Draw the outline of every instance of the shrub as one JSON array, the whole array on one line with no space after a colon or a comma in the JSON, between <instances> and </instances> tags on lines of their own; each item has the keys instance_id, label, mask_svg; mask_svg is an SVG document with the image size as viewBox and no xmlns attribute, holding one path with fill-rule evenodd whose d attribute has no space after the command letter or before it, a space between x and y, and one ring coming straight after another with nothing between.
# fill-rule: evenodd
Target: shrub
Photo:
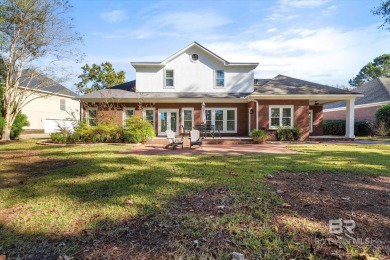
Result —
<instances>
[{"instance_id":1,"label":"shrub","mask_svg":"<svg viewBox=\"0 0 390 260\"><path fill-rule=\"evenodd\" d=\"M379 136L386 136L390 134L390 131L386 126L385 122L381 121L378 125L375 131L375 134Z\"/></svg>"},{"instance_id":2,"label":"shrub","mask_svg":"<svg viewBox=\"0 0 390 260\"><path fill-rule=\"evenodd\" d=\"M154 137L155 135L154 129L152 125L141 117L135 116L134 116L126 120L126 125L123 129L123 138L125 142L140 143L138 142L144 143L148 141Z\"/></svg>"},{"instance_id":3,"label":"shrub","mask_svg":"<svg viewBox=\"0 0 390 260\"><path fill-rule=\"evenodd\" d=\"M299 140L301 134L299 129L295 127L292 129L285 127L278 127L278 128L275 133L275 136L278 141L288 141Z\"/></svg>"},{"instance_id":4,"label":"shrub","mask_svg":"<svg viewBox=\"0 0 390 260\"><path fill-rule=\"evenodd\" d=\"M323 123L323 129L324 135L345 135L346 121L344 120L324 120ZM356 136L365 136L369 135L373 133L373 124L368 121L356 121L354 124L354 131Z\"/></svg>"},{"instance_id":5,"label":"shrub","mask_svg":"<svg viewBox=\"0 0 390 260\"><path fill-rule=\"evenodd\" d=\"M326 135L345 135L346 120L324 120L323 123L323 134Z\"/></svg>"},{"instance_id":6,"label":"shrub","mask_svg":"<svg viewBox=\"0 0 390 260\"><path fill-rule=\"evenodd\" d=\"M251 134L252 138L256 141L261 142L259 143L264 143L267 139L268 141L268 135L267 131L263 129L258 129L260 130L253 130Z\"/></svg>"},{"instance_id":7,"label":"shrub","mask_svg":"<svg viewBox=\"0 0 390 260\"><path fill-rule=\"evenodd\" d=\"M51 140L55 143L66 143L68 138L68 135L63 133L51 133L50 136Z\"/></svg>"},{"instance_id":8,"label":"shrub","mask_svg":"<svg viewBox=\"0 0 390 260\"><path fill-rule=\"evenodd\" d=\"M11 128L11 131L10 136L12 140L14 140L18 138L23 130L23 127L27 126L31 125L30 124L26 115L21 113L17 114L17 115Z\"/></svg>"},{"instance_id":9,"label":"shrub","mask_svg":"<svg viewBox=\"0 0 390 260\"><path fill-rule=\"evenodd\" d=\"M384 122L385 124L386 129L390 129L390 104L388 104L380 107L377 111L375 115L376 117L376 121L379 127L380 122Z\"/></svg>"}]
</instances>

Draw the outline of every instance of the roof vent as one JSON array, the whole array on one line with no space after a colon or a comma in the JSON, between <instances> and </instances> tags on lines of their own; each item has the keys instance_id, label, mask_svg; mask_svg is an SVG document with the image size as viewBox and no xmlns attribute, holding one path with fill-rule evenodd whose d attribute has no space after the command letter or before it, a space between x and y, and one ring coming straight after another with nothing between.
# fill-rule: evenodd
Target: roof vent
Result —
<instances>
[{"instance_id":1,"label":"roof vent","mask_svg":"<svg viewBox=\"0 0 390 260\"><path fill-rule=\"evenodd\" d=\"M197 54L192 54L191 56L191 60L194 62L198 61L198 57L199 58Z\"/></svg>"}]
</instances>

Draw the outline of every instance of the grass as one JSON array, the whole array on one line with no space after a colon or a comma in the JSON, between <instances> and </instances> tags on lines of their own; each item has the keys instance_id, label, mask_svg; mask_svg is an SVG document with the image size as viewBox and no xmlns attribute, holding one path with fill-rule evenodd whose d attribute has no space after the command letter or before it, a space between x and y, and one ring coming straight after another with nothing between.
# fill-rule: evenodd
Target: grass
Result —
<instances>
[{"instance_id":1,"label":"grass","mask_svg":"<svg viewBox=\"0 0 390 260\"><path fill-rule=\"evenodd\" d=\"M248 258L316 258L306 244L295 244L294 238L280 235L271 220L282 204L282 200L264 183L267 175L282 171L297 172L329 171L338 174L345 172L354 172L358 174L385 175L390 173L390 145L300 145L290 147L301 153L292 155L243 155L185 156L181 155L147 156L133 156L120 153L132 148L128 145L102 145L57 147L36 145L32 139L21 142L0 144L0 256L2 251L12 257L31 255L36 258L57 258L62 255L98 257L100 253L112 252L111 258L140 241L150 249L134 247L136 252L151 257L154 252L158 256L181 256L185 258L228 258L233 251L243 252ZM212 207L209 211L197 207L199 201L214 207L224 203L229 209L228 214L217 214ZM199 249L194 249L193 240L200 240ZM165 247L160 249L159 243Z\"/></svg>"},{"instance_id":2,"label":"grass","mask_svg":"<svg viewBox=\"0 0 390 260\"><path fill-rule=\"evenodd\" d=\"M355 138L358 140L364 140L375 141L390 142L390 136L364 136L360 136Z\"/></svg>"}]
</instances>

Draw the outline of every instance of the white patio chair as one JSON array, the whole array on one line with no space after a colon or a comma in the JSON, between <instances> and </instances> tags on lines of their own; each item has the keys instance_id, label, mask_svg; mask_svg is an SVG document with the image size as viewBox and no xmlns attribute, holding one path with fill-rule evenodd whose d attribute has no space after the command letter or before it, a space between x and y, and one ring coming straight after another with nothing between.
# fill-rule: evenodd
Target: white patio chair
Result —
<instances>
[{"instance_id":1,"label":"white patio chair","mask_svg":"<svg viewBox=\"0 0 390 260\"><path fill-rule=\"evenodd\" d=\"M197 145L201 146L202 144L202 139L200 135L200 131L198 130L191 130L190 133L190 150L193 145Z\"/></svg>"},{"instance_id":2,"label":"white patio chair","mask_svg":"<svg viewBox=\"0 0 390 260\"><path fill-rule=\"evenodd\" d=\"M167 130L166 132L167 138L169 142L169 143L166 147L172 146L172 149L174 149L178 146L181 145L183 150L183 147L184 143L183 138L179 141L177 141L175 136L175 132L174 132L171 130Z\"/></svg>"}]
</instances>

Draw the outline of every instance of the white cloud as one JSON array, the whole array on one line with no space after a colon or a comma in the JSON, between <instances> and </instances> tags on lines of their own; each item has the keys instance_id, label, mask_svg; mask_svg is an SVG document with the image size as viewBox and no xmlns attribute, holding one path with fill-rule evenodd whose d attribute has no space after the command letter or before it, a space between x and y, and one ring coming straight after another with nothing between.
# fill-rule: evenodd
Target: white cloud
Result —
<instances>
[{"instance_id":1,"label":"white cloud","mask_svg":"<svg viewBox=\"0 0 390 260\"><path fill-rule=\"evenodd\" d=\"M333 85L340 84L348 85L348 80L358 73L361 67L381 54L388 52L388 43L390 39L388 32L378 30L376 25L347 31L331 27L326 27L309 30L304 28L285 31L275 36L268 38L255 41L239 42L217 42L205 45L210 49L229 61L250 62L261 62L256 72L256 77L265 78L273 77L278 74L283 74L320 83ZM363 36L365 40L362 41Z\"/></svg>"},{"instance_id":2,"label":"white cloud","mask_svg":"<svg viewBox=\"0 0 390 260\"><path fill-rule=\"evenodd\" d=\"M279 2L281 6L285 7L302 8L311 8L318 7L330 2L332 0L280 0Z\"/></svg>"},{"instance_id":3,"label":"white cloud","mask_svg":"<svg viewBox=\"0 0 390 260\"><path fill-rule=\"evenodd\" d=\"M179 11L175 12L167 12L156 14L152 16L146 15L139 18L145 21L142 26L138 28L129 28L125 30L118 30L104 36L106 38L129 38L142 39L159 37L164 36L181 36L184 34L190 34L194 36L198 34L205 34L218 27L228 24L230 21L225 17L215 13L203 11L202 12L188 11Z\"/></svg>"},{"instance_id":4,"label":"white cloud","mask_svg":"<svg viewBox=\"0 0 390 260\"><path fill-rule=\"evenodd\" d=\"M321 14L328 15L334 12L337 8L337 6L333 5L332 5L328 7L320 13L323 13Z\"/></svg>"},{"instance_id":5,"label":"white cloud","mask_svg":"<svg viewBox=\"0 0 390 260\"><path fill-rule=\"evenodd\" d=\"M274 27L272 28L271 28L267 30L266 29L266 33L270 33L278 31L276 30L278 29Z\"/></svg>"},{"instance_id":6,"label":"white cloud","mask_svg":"<svg viewBox=\"0 0 390 260\"><path fill-rule=\"evenodd\" d=\"M113 10L113 11L101 13L100 17L104 20L111 23L115 23L124 21L128 19L127 12L124 10Z\"/></svg>"}]
</instances>

